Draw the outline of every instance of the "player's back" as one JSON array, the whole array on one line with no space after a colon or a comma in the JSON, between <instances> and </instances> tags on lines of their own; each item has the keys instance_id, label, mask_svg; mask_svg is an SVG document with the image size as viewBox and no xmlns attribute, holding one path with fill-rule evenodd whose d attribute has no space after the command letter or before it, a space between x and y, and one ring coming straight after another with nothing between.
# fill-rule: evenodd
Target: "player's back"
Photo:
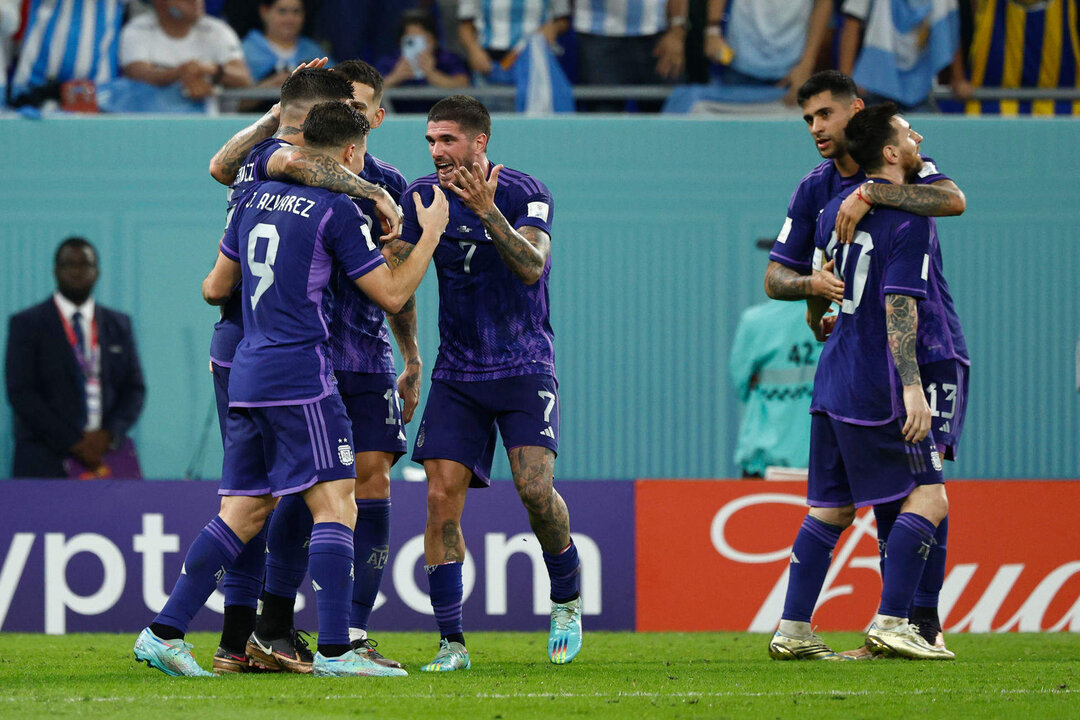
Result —
<instances>
[{"instance_id":1,"label":"player's back","mask_svg":"<svg viewBox=\"0 0 1080 720\"><path fill-rule=\"evenodd\" d=\"M787 217L770 253L770 259L800 272L806 272L810 270L814 247L814 238L817 218L824 207L841 191L865 181L865 174L860 170L850 177L843 177L832 160L825 160L803 177L793 193L789 202Z\"/></svg>"},{"instance_id":2,"label":"player's back","mask_svg":"<svg viewBox=\"0 0 1080 720\"><path fill-rule=\"evenodd\" d=\"M269 158L277 149L288 143L278 138L268 138L254 145L238 171L235 180L228 190L226 227L231 220L233 212L238 201L255 184L269 180L266 170L266 165ZM220 319L215 325L211 343L210 357L218 364L227 367L231 365L236 348L243 337L243 314L240 293L235 291L222 308Z\"/></svg>"},{"instance_id":3,"label":"player's back","mask_svg":"<svg viewBox=\"0 0 1080 720\"><path fill-rule=\"evenodd\" d=\"M277 182L263 182L251 187L237 206L221 250L241 264L245 336L237 350L230 381L230 400L233 405L305 403L332 393L333 383L326 345L329 335L326 316L330 300L328 285L334 258L340 260L351 276L383 262L363 216L348 197L320 189Z\"/></svg>"},{"instance_id":4,"label":"player's back","mask_svg":"<svg viewBox=\"0 0 1080 720\"><path fill-rule=\"evenodd\" d=\"M826 206L818 220L816 267L835 259L834 273L845 282L844 297L835 327L820 356L811 410L825 412L840 420L869 425L883 424L901 415L903 408L900 379L895 369L887 338L885 299L886 294L908 295L920 300L926 298L931 226L929 219L890 208L876 208L857 225L853 244L838 244L834 229L838 207L853 188L843 192Z\"/></svg>"}]
</instances>

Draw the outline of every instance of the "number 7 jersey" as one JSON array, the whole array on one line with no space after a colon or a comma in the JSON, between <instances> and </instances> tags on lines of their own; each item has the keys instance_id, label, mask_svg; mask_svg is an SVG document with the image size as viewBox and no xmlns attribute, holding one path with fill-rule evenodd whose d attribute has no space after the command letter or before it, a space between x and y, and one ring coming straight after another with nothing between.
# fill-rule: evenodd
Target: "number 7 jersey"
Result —
<instances>
[{"instance_id":1,"label":"number 7 jersey","mask_svg":"<svg viewBox=\"0 0 1080 720\"><path fill-rule=\"evenodd\" d=\"M449 222L433 255L439 282L439 317L440 347L432 375L433 380L484 381L533 374L554 375L553 331L550 322L549 286L550 256L537 283L527 285L510 271L480 220L452 190L444 190L449 206ZM549 191L541 182L524 173L506 168L500 172L494 202L513 229L530 225L550 234L554 206ZM422 233L412 195L417 191L424 206L430 206L438 181L434 174L416 179L402 194L404 217L402 239L415 245Z\"/></svg>"},{"instance_id":2,"label":"number 7 jersey","mask_svg":"<svg viewBox=\"0 0 1080 720\"><path fill-rule=\"evenodd\" d=\"M834 273L845 282L844 296L836 324L820 355L810 411L825 413L838 420L859 425L881 425L904 415L902 385L889 348L886 326L885 295L892 294L909 296L921 301L927 297L931 245L935 238L934 224L930 219L890 208L875 208L857 225L853 244L839 245L834 229L836 215L841 202L856 188L849 188L831 201L821 213L815 238L814 269L820 269L828 260L835 260Z\"/></svg>"},{"instance_id":3,"label":"number 7 jersey","mask_svg":"<svg viewBox=\"0 0 1080 720\"><path fill-rule=\"evenodd\" d=\"M386 263L371 236L370 223L348 196L320 189L277 182L263 182L251 187L238 203L221 245L221 252L241 265L242 278L241 297L245 334L236 351L229 383L230 406L258 406L308 404L334 393L335 385L329 356L327 316L332 296L328 287L333 262L338 262L352 281Z\"/></svg>"}]
</instances>

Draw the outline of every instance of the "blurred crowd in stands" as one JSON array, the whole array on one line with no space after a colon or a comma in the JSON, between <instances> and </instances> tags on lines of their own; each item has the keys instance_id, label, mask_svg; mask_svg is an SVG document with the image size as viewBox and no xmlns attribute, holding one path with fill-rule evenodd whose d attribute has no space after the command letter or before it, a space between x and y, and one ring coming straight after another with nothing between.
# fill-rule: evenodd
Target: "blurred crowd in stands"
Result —
<instances>
[{"instance_id":1,"label":"blurred crowd in stands","mask_svg":"<svg viewBox=\"0 0 1080 720\"><path fill-rule=\"evenodd\" d=\"M500 85L517 87L518 101L495 110L539 108L548 111L683 111L703 100L720 107L792 104L797 87L816 70L835 67L853 76L869 102L890 98L906 110L1014 114L1080 114L1080 57L1077 0L0 0L0 106L24 111L203 112L208 99L235 88L278 88L296 64L317 57L366 60L384 73L392 112L425 112L435 99L392 89L429 87L452 92ZM1074 97L1035 99L976 99L980 88L1067 89ZM667 103L647 93L573 99L574 87L669 87ZM537 83L550 98L545 105L523 105L525 96L535 99ZM254 109L260 102L249 100L238 109Z\"/></svg>"}]
</instances>

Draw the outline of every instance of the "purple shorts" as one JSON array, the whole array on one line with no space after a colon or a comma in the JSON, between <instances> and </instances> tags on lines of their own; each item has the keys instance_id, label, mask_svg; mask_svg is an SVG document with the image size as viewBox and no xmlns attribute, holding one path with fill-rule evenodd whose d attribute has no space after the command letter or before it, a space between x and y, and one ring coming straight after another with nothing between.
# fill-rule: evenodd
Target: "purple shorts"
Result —
<instances>
[{"instance_id":1,"label":"purple shorts","mask_svg":"<svg viewBox=\"0 0 1080 720\"><path fill-rule=\"evenodd\" d=\"M920 444L905 443L901 430L904 420L897 420L878 426L857 425L836 420L825 414L815 413L812 418L807 504L812 507L841 507L853 504L858 507L880 504L902 499L911 493L917 485L943 484L942 465L932 432Z\"/></svg>"},{"instance_id":2,"label":"purple shorts","mask_svg":"<svg viewBox=\"0 0 1080 720\"><path fill-rule=\"evenodd\" d=\"M279 496L302 492L317 483L355 477L351 425L339 395L333 394L317 402L303 405L255 407L231 407L227 417L224 461L219 495L270 495Z\"/></svg>"},{"instance_id":3,"label":"purple shorts","mask_svg":"<svg viewBox=\"0 0 1080 720\"><path fill-rule=\"evenodd\" d=\"M213 377L215 396L219 426L222 438L223 446L225 442L226 423L229 409L228 385L231 368L212 362L211 365Z\"/></svg>"},{"instance_id":4,"label":"purple shorts","mask_svg":"<svg viewBox=\"0 0 1080 720\"><path fill-rule=\"evenodd\" d=\"M551 375L527 375L494 380L470 382L433 379L416 440L412 460L421 463L427 459L447 459L461 463L473 471L471 487L486 487L490 485L490 472L494 454L496 424L507 450L524 446L546 447L557 453L559 433L559 408L557 382Z\"/></svg>"},{"instance_id":5,"label":"purple shorts","mask_svg":"<svg viewBox=\"0 0 1080 720\"><path fill-rule=\"evenodd\" d=\"M335 371L337 385L347 414L352 424L352 433L355 453L375 451L393 454L392 464L407 452L407 442L396 378L393 374L378 374Z\"/></svg>"},{"instance_id":6,"label":"purple shorts","mask_svg":"<svg viewBox=\"0 0 1080 720\"><path fill-rule=\"evenodd\" d=\"M969 368L961 362L954 360L945 360L927 364L920 367L920 373L933 416L932 423L932 434L944 459L955 460L967 407Z\"/></svg>"}]
</instances>

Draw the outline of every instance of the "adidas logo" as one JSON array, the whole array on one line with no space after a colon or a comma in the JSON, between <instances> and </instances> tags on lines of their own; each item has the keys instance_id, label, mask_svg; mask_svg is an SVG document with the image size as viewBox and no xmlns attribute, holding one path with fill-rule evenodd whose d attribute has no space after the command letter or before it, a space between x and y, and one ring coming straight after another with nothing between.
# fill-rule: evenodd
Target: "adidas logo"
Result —
<instances>
[{"instance_id":1,"label":"adidas logo","mask_svg":"<svg viewBox=\"0 0 1080 720\"><path fill-rule=\"evenodd\" d=\"M790 558L790 563L793 564L801 564L794 552L792 552Z\"/></svg>"},{"instance_id":2,"label":"adidas logo","mask_svg":"<svg viewBox=\"0 0 1080 720\"><path fill-rule=\"evenodd\" d=\"M546 436L555 439L555 435L552 427L549 426L539 433L543 436Z\"/></svg>"},{"instance_id":3,"label":"adidas logo","mask_svg":"<svg viewBox=\"0 0 1080 720\"><path fill-rule=\"evenodd\" d=\"M314 592L318 592L322 590L321 586L314 580L312 580L312 585Z\"/></svg>"},{"instance_id":4,"label":"adidas logo","mask_svg":"<svg viewBox=\"0 0 1080 720\"><path fill-rule=\"evenodd\" d=\"M939 429L939 431L943 433L947 433L951 432L951 425L949 421L945 421Z\"/></svg>"}]
</instances>

